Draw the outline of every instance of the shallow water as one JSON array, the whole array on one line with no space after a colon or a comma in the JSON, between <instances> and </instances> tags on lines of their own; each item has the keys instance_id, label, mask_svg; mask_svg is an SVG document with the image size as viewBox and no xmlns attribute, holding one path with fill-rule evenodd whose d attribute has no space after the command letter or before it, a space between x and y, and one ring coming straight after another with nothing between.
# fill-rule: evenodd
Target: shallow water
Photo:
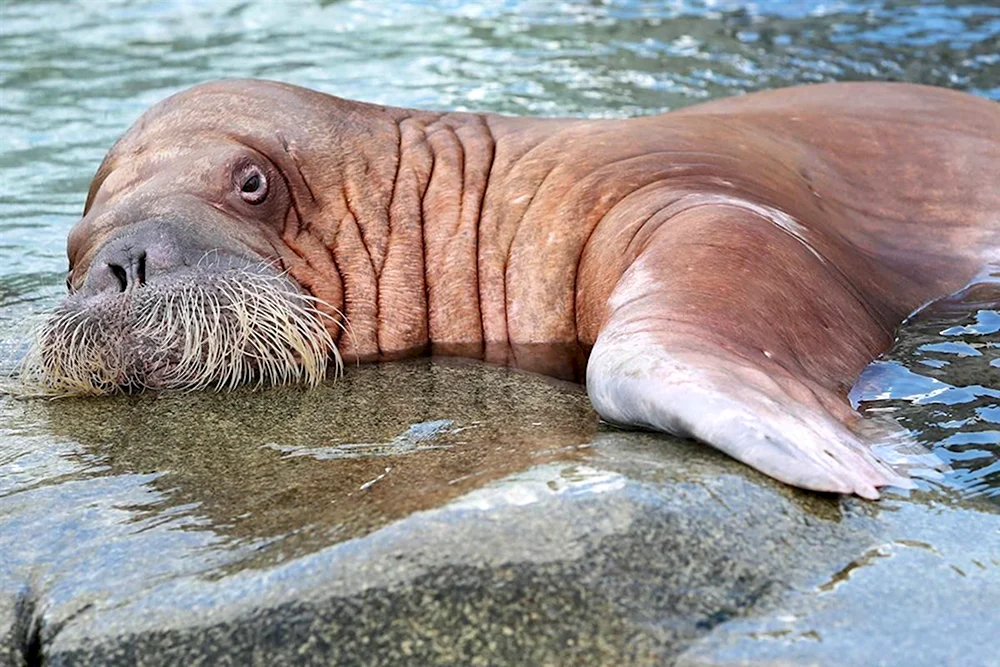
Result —
<instances>
[{"instance_id":1,"label":"shallow water","mask_svg":"<svg viewBox=\"0 0 1000 667\"><path fill-rule=\"evenodd\" d=\"M203 79L245 76L276 78L343 96L401 106L602 117L653 113L721 96L805 82L884 78L948 86L1000 100L1000 9L993 2L767 2L606 0L583 3L335 2L193 1L63 3L7 0L0 11L0 358L18 346L24 323L50 309L63 296L65 234L79 215L91 176L110 145L146 107ZM184 611L225 598L231 589L204 584L245 568L256 571L289 562L289 586L313 576L308 555L340 543L346 556L374 548L350 542L413 516L416 525L479 526L480 520L461 522L462 512L529 505L544 497L626 495L658 509L680 501L679 517L716 507L713 485L732 490L734 536L758 497L745 490L765 483L760 476L696 445L653 436L624 436L600 427L581 390L510 371L467 364L414 362L381 368L350 369L345 381L310 393L298 389L55 402L0 400L0 584L45 598L52 619L71 619L95 599L97 616L81 615L80 637L128 601L155 626L157 601ZM897 419L953 468L906 499L844 513L830 500L767 485L767 502L804 513L811 529L833 530L842 519L854 521L832 540L836 553L869 526L857 517L869 511L896 521L941 503L993 512L1000 490L1000 287L987 285L967 299L927 308L903 328L895 349L865 372L852 395L865 411ZM573 519L553 527L569 535L549 543L547 527L515 546L501 543L512 532L480 530L485 552L521 549L517 558L564 559L596 534L629 525L611 514L593 531ZM987 551L993 515L970 512L928 529L947 558L975 574L960 554ZM719 520L712 514L694 534L711 534ZM899 545L923 534L903 523ZM770 514L753 531L778 524ZM668 477L675 486L647 490ZM866 597L845 598L868 610ZM712 570L705 582L726 581ZM252 584L266 588L267 574Z\"/></svg>"},{"instance_id":2,"label":"shallow water","mask_svg":"<svg viewBox=\"0 0 1000 667\"><path fill-rule=\"evenodd\" d=\"M70 10L58 2L5 2L0 10L0 109L3 125L0 142L0 340L9 349L21 336L23 321L50 309L63 294L65 235L79 214L91 176L110 145L146 107L173 92L206 79L239 76L272 77L345 96L401 106L486 110L539 115L623 116L656 112L716 97L796 83L844 79L893 79L948 86L1000 100L1000 8L989 2L762 2L749 5L726 1L647 3L625 0L584 3L285 2L279 9L268 3L225 0L211 3L168 0L155 3L87 2ZM945 482L968 493L1000 497L1000 343L995 312L979 304L953 307L942 316L919 319L906 329L890 361L872 368L854 394L868 408L894 413L957 469Z\"/></svg>"}]
</instances>

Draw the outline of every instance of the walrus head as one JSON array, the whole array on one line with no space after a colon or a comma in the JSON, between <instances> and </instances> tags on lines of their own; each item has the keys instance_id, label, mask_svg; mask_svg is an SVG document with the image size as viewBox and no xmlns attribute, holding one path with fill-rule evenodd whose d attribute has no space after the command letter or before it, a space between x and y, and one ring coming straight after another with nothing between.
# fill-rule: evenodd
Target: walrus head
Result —
<instances>
[{"instance_id":1,"label":"walrus head","mask_svg":"<svg viewBox=\"0 0 1000 667\"><path fill-rule=\"evenodd\" d=\"M30 390L50 394L90 394L149 388L224 388L246 383L320 382L331 363L341 364L336 343L345 323L341 317L343 288L330 245L331 232L343 215L347 172L358 167L377 177L378 165L357 164L357 142L373 140L371 126L378 114L358 114L359 104L272 82L226 81L203 85L166 99L146 112L109 152L92 182L82 218L69 234L69 295L44 325L26 362L23 377ZM311 152L322 146L317 158L298 149L307 142Z\"/></svg>"}]
</instances>

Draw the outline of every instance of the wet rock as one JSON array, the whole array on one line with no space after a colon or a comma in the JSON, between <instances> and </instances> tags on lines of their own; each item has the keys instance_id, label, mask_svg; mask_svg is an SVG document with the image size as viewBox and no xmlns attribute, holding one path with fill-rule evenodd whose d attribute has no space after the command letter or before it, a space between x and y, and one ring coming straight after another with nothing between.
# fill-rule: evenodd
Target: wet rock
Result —
<instances>
[{"instance_id":1,"label":"wet rock","mask_svg":"<svg viewBox=\"0 0 1000 667\"><path fill-rule=\"evenodd\" d=\"M814 587L786 597L780 608L735 620L696 642L678 660L678 665L793 664L856 665L862 664L921 665L997 664L995 640L1000 604L1000 520L997 516L948 508L892 503L893 516L880 538L827 580Z\"/></svg>"},{"instance_id":2,"label":"wet rock","mask_svg":"<svg viewBox=\"0 0 1000 667\"><path fill-rule=\"evenodd\" d=\"M581 388L522 373L462 362L415 362L353 369L344 380L317 391L286 390L51 402L0 401L6 430L0 462L0 554L0 618L7 637L31 637L48 665L167 664L726 664L748 662L934 664L955 659L990 660L991 610L1000 606L1000 519L989 501L964 498L922 482L923 490L873 503L787 489L697 443L600 427ZM5 658L22 659L24 640L15 638ZM34 609L28 616L15 608L30 590Z\"/></svg>"}]
</instances>

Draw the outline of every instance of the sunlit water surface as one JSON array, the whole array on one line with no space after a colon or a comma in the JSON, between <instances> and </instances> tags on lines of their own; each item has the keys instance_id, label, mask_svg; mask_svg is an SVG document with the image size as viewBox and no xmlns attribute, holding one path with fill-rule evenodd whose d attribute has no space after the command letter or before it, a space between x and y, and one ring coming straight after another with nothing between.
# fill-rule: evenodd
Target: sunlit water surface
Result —
<instances>
[{"instance_id":1,"label":"sunlit water surface","mask_svg":"<svg viewBox=\"0 0 1000 667\"><path fill-rule=\"evenodd\" d=\"M497 111L516 114L617 117L658 112L717 97L793 84L844 79L892 79L947 86L1000 100L1000 10L991 2L757 2L749 10L727 1L545 3L541 2L290 2L195 1L50 3L6 1L0 7L0 338L9 349L26 321L52 307L63 293L65 236L79 215L89 181L106 150L144 109L171 93L207 79L243 76L274 78L344 96L400 106ZM928 311L905 327L895 350L867 371L853 394L865 408L894 416L954 468L938 483L947 494L1000 500L1000 318L995 299ZM148 488L168 458L148 462L131 453L131 427L109 420L92 429L93 412L73 418L76 408L59 408L56 413L13 405L6 399L1 449L5 492L42 487L81 474L130 474L120 484ZM381 447L421 447L423 429L443 428L440 415L418 410L386 428ZM562 432L575 444L592 436L590 417L575 404L550 427L534 434L539 447ZM189 506L177 500L173 513L129 519L198 524ZM184 398L185 410L199 410L206 433L215 433L217 398L203 406ZM162 407L150 424L170 443L170 408ZM358 468L356 484L378 483L382 468L376 463ZM269 451L294 460L295 444L285 432ZM44 518L22 515L24 535L46 532ZM460 471L441 472L442 489L479 464L470 459ZM213 475L191 477L211 504ZM90 491L68 491L74 508L85 507ZM343 458L360 450L334 449L323 454ZM266 518L268 503L243 508ZM267 439L257 426L245 430L263 443ZM378 521L393 519L393 511L377 510ZM108 412L129 421L121 405ZM146 410L139 402L135 418L140 425ZM272 500L270 507L304 507Z\"/></svg>"}]
</instances>

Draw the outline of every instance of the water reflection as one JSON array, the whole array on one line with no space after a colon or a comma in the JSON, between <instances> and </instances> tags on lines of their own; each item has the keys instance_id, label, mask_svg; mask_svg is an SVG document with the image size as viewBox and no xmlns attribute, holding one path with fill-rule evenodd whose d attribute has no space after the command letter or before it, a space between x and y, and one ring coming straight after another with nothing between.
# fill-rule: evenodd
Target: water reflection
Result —
<instances>
[{"instance_id":1,"label":"water reflection","mask_svg":"<svg viewBox=\"0 0 1000 667\"><path fill-rule=\"evenodd\" d=\"M253 547L240 567L301 555L343 540L355 538L412 513L437 507L499 478L550 461L583 461L598 422L582 389L558 384L539 377L502 370L486 372L466 363L417 361L353 369L342 381L313 390L282 389L226 395L192 394L31 403L22 419L35 422L56 441L78 443L69 452L61 451L59 468L66 468L65 458L76 464L76 475L49 467L35 484L26 479L9 491L12 496L38 486L107 476L140 477L158 497L135 506L130 522L146 520L154 514L169 523L186 516L198 520L177 525L209 527L227 548ZM70 492L65 501L76 505L82 500Z\"/></svg>"}]
</instances>

